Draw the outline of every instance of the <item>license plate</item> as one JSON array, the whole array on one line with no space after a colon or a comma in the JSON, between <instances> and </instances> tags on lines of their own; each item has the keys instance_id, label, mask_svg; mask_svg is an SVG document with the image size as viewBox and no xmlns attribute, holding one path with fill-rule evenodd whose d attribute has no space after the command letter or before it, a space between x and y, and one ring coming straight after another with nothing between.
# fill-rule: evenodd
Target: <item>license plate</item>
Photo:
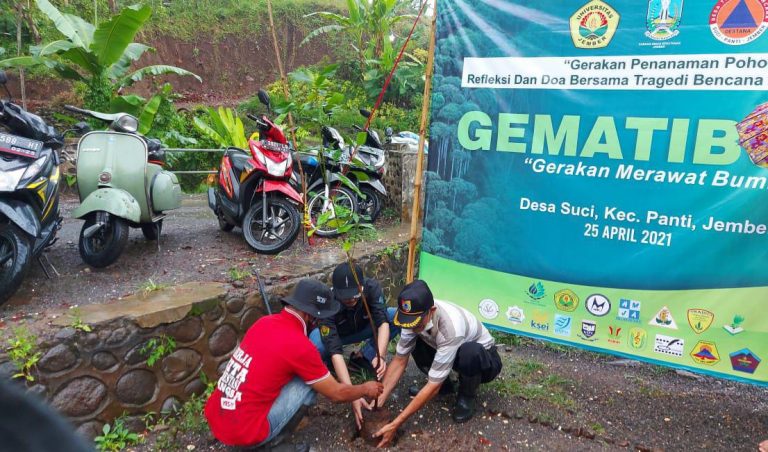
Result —
<instances>
[{"instance_id":1,"label":"license plate","mask_svg":"<svg viewBox=\"0 0 768 452\"><path fill-rule=\"evenodd\" d=\"M263 140L261 143L263 148L267 150L278 152L284 152L286 153L290 151L289 146L285 144L272 141Z\"/></svg>"},{"instance_id":2,"label":"license plate","mask_svg":"<svg viewBox=\"0 0 768 452\"><path fill-rule=\"evenodd\" d=\"M0 132L0 152L15 155L32 158L37 158L45 143L39 141L4 133Z\"/></svg>"}]
</instances>

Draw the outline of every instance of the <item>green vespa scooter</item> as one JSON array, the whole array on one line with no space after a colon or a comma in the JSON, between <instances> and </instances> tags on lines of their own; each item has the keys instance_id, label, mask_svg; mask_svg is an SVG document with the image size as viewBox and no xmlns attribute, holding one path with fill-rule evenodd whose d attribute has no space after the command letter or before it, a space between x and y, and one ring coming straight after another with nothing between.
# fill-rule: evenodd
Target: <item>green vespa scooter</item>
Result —
<instances>
[{"instance_id":1,"label":"green vespa scooter","mask_svg":"<svg viewBox=\"0 0 768 452\"><path fill-rule=\"evenodd\" d=\"M79 249L82 259L91 266L101 268L111 265L119 258L128 240L129 227L140 228L147 240L159 240L165 211L179 208L181 204L181 189L177 178L173 173L163 170L164 151L159 140L149 139L137 133L139 124L136 118L126 113L108 114L67 106L67 110L85 115L109 123L109 130L88 132L79 140L76 169L77 183L81 205L71 213L74 218L85 220L79 239Z\"/></svg>"}]
</instances>

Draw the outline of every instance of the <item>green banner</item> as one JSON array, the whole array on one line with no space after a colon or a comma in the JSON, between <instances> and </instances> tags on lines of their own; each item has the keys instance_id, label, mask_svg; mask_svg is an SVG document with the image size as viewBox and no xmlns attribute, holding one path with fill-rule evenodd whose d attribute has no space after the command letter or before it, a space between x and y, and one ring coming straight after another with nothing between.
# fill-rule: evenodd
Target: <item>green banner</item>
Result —
<instances>
[{"instance_id":1,"label":"green banner","mask_svg":"<svg viewBox=\"0 0 768 452\"><path fill-rule=\"evenodd\" d=\"M768 317L762 313L768 301L768 103L768 0L679 0L552 2L439 0L438 18L420 277L428 282L437 298L457 303L477 313L491 327L575 346L768 386L768 329Z\"/></svg>"}]
</instances>

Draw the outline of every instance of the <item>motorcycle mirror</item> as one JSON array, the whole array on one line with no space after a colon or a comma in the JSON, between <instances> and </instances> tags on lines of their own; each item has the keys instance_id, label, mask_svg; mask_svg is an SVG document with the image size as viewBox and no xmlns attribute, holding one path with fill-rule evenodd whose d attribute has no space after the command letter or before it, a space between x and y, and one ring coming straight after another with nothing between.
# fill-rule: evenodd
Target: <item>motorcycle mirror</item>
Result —
<instances>
[{"instance_id":1,"label":"motorcycle mirror","mask_svg":"<svg viewBox=\"0 0 768 452\"><path fill-rule=\"evenodd\" d=\"M392 127L387 127L385 130L385 135L388 137L392 137L394 132L393 131Z\"/></svg>"},{"instance_id":2,"label":"motorcycle mirror","mask_svg":"<svg viewBox=\"0 0 768 452\"><path fill-rule=\"evenodd\" d=\"M362 107L359 111L361 115L367 118L368 118L371 116L371 112L365 109L362 109Z\"/></svg>"},{"instance_id":3,"label":"motorcycle mirror","mask_svg":"<svg viewBox=\"0 0 768 452\"><path fill-rule=\"evenodd\" d=\"M91 127L85 122L79 122L73 126L76 132L80 134L84 134L89 132L91 131Z\"/></svg>"},{"instance_id":4,"label":"motorcycle mirror","mask_svg":"<svg viewBox=\"0 0 768 452\"><path fill-rule=\"evenodd\" d=\"M8 80L7 76L4 70L0 70L0 84L6 84Z\"/></svg>"},{"instance_id":5,"label":"motorcycle mirror","mask_svg":"<svg viewBox=\"0 0 768 452\"><path fill-rule=\"evenodd\" d=\"M268 94L265 90L261 89L259 89L258 94L258 98L260 102L266 106L271 111L271 107L270 98Z\"/></svg>"}]
</instances>

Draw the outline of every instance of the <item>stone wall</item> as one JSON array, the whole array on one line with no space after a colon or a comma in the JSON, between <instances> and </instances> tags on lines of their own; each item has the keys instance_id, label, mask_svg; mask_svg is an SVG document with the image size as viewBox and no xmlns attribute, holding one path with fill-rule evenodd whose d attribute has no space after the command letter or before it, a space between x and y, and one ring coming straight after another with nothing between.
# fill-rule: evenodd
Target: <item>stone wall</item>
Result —
<instances>
[{"instance_id":1,"label":"stone wall","mask_svg":"<svg viewBox=\"0 0 768 452\"><path fill-rule=\"evenodd\" d=\"M389 144L387 151L387 169L384 178L384 183L388 193L388 197L385 203L385 207L393 208L405 224L411 221L417 160L417 153L409 149L408 145L397 145ZM422 207L424 200L424 185L422 185L421 198ZM425 155L424 169L426 169L426 157Z\"/></svg>"},{"instance_id":2,"label":"stone wall","mask_svg":"<svg viewBox=\"0 0 768 452\"><path fill-rule=\"evenodd\" d=\"M92 438L100 433L103 424L125 413L128 425L137 430L143 429L142 416L150 412L158 413L171 411L194 394L201 394L206 389L201 374L212 380L218 378L231 353L248 328L267 311L254 280L236 288L227 284L195 282L147 294L140 294L107 304L81 307L78 315L81 321L93 328L89 333L72 327L74 319L65 312L51 324L30 323L25 326L40 339L38 343L42 356L34 372L35 381L30 386L29 391L45 398L52 406L71 420L82 434ZM393 300L404 283L407 248L398 245L358 259L367 276L380 280L388 300ZM300 277L313 277L329 283L334 264L309 275L298 275L293 280L268 282L267 289L273 311L279 309L278 299L289 292ZM149 341L165 336L174 339L176 346L173 352L149 366L147 362L148 353L142 351ZM15 370L5 354L0 354L0 372L3 378L9 378Z\"/></svg>"}]
</instances>

